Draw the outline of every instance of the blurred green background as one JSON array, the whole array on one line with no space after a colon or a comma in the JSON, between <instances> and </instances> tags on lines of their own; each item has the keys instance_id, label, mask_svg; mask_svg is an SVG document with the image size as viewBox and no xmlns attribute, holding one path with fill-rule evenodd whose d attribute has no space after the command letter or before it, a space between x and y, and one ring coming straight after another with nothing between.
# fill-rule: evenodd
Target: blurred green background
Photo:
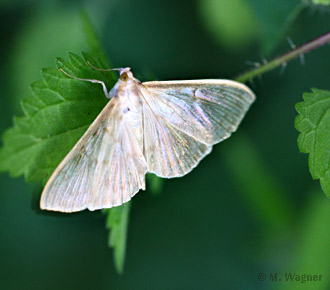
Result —
<instances>
[{"instance_id":1,"label":"blurred green background","mask_svg":"<svg viewBox=\"0 0 330 290\"><path fill-rule=\"evenodd\" d=\"M298 132L294 129L295 103L302 101L302 93L313 88L330 89L330 47L324 46L305 56L305 66L297 60L291 62L282 74L279 68L248 84L256 93L257 99L237 132L229 139L219 145L186 177L164 181L161 194L152 194L149 189L133 198L130 219L125 270L124 275L118 275L114 269L112 252L107 246L107 233L104 222L106 217L99 212L85 212L73 214L49 214L37 209L41 189L40 184L27 184L23 177L13 180L6 174L0 175L0 289L330 289L330 201L322 192L318 181L313 181L308 170L307 156L299 153L297 145ZM29 84L40 78L40 68L55 66L55 56L67 57L69 51L78 53L87 47L80 17L81 9L86 10L114 67L130 66L139 80L160 79L232 78L250 68L246 61L260 62L290 49L285 38L289 37L298 45L330 30L329 8L295 0L203 0L197 1L148 0L76 1L70 4L65 1L1 1L0 14L2 39L0 80L1 88L0 108L1 132L12 125L13 114L22 115L19 103L22 98L30 95ZM283 281L285 272L323 275L321 282L300 283ZM283 277L282 282L269 282L270 272ZM258 273L266 273L266 281L259 281Z\"/></svg>"}]
</instances>

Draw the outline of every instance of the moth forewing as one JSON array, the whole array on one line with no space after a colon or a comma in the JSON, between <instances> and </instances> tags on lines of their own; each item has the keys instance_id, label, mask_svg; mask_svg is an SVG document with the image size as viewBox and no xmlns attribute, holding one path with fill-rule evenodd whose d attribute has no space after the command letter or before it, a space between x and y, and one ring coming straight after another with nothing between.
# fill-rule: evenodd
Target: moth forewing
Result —
<instances>
[{"instance_id":1,"label":"moth forewing","mask_svg":"<svg viewBox=\"0 0 330 290\"><path fill-rule=\"evenodd\" d=\"M118 206L128 201L141 189L145 189L145 173L152 172L159 176L168 178L182 176L192 170L205 156L211 152L213 145L229 137L236 129L255 98L253 92L244 85L233 81L224 80L163 81L142 83L135 79L129 68L120 69L120 77L114 88L105 96L113 97L81 138L59 165L48 181L41 196L40 207L44 209L65 212L79 211L87 208L93 210ZM102 84L106 92L104 83L94 80L84 80Z\"/></svg>"},{"instance_id":2,"label":"moth forewing","mask_svg":"<svg viewBox=\"0 0 330 290\"><path fill-rule=\"evenodd\" d=\"M75 158L83 158L85 155L87 141L93 139L93 136L97 137L100 125L111 112L111 110L114 106L113 100L108 103L79 140L60 163L50 177L47 182L43 190L40 201L40 209L68 212L77 211L84 209L86 202L84 197L88 195L89 187L85 185L85 191L78 191L71 196L67 191L74 182L80 179L79 172L73 170L65 174L64 170L69 168L69 166ZM80 194L80 203L75 206L73 200L74 196L76 196Z\"/></svg>"},{"instance_id":3,"label":"moth forewing","mask_svg":"<svg viewBox=\"0 0 330 290\"><path fill-rule=\"evenodd\" d=\"M140 190L145 188L145 176L147 168L141 151L134 136L127 132L127 127L122 117L121 105L119 107L119 99L113 98L100 113L81 138L58 166L47 182L41 196L40 205L41 209L64 212L73 212L86 209L93 210L118 206L130 200L132 196Z\"/></svg>"}]
</instances>

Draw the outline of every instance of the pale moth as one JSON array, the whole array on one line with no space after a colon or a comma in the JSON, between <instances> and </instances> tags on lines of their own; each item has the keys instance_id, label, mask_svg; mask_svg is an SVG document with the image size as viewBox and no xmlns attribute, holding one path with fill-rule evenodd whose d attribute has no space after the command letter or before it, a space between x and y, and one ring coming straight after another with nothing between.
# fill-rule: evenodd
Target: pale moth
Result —
<instances>
[{"instance_id":1,"label":"pale moth","mask_svg":"<svg viewBox=\"0 0 330 290\"><path fill-rule=\"evenodd\" d=\"M95 210L119 206L128 201L141 189L145 190L145 176L148 172L164 178L180 177L191 171L212 149L213 145L229 137L237 128L255 98L254 93L246 86L236 81L216 79L176 81L161 81L141 82L135 78L128 67L118 69L120 76L116 84L109 92L103 82L98 80L77 78L63 71L67 75L76 79L101 84L105 94L110 100L81 138L58 166L47 182L41 196L40 205L41 209L64 212L74 212L86 209Z\"/></svg>"}]
</instances>

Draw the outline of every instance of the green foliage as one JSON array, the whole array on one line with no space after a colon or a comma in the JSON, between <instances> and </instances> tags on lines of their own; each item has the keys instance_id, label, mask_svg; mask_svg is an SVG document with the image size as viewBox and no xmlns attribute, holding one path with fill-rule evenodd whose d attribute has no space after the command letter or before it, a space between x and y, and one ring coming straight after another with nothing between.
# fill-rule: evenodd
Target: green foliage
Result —
<instances>
[{"instance_id":1,"label":"green foliage","mask_svg":"<svg viewBox=\"0 0 330 290\"><path fill-rule=\"evenodd\" d=\"M0 150L0 172L8 171L13 178L24 175L27 181L47 180L60 162L80 138L108 101L104 94L101 85L81 81L68 77L59 70L54 68L47 68L42 70L42 80L34 82L31 86L32 96L25 98L20 102L25 116L19 117L14 117L14 126L6 131L3 136L3 146ZM69 62L59 57L56 62L57 66L72 75L81 78L103 80L109 91L117 79L112 72L105 72L97 71L87 64L87 59L97 67L109 68L109 62L102 48L86 13L82 11L81 18L87 49L93 58L88 53L83 53L83 58L75 54L70 54ZM122 272L125 255L129 206L106 210L108 216L106 226L111 230L109 234L109 246L114 248L114 258L117 271Z\"/></svg>"},{"instance_id":2,"label":"green foliage","mask_svg":"<svg viewBox=\"0 0 330 290\"><path fill-rule=\"evenodd\" d=\"M9 171L12 176L16 177L24 174L27 181L37 181L49 176L67 153L79 139L107 102L103 92L101 86L69 78L56 68L47 68L42 70L42 81L34 82L31 86L32 96L22 100L21 106L26 116L14 118L14 126L5 132L3 139L4 146L0 149L0 171ZM75 54L70 54L70 62L62 59L57 59L57 66L78 77L104 80L110 89L115 80L111 75L92 69L86 62L87 54L84 54L85 60ZM97 60L87 57L96 65L102 65Z\"/></svg>"},{"instance_id":3,"label":"green foliage","mask_svg":"<svg viewBox=\"0 0 330 290\"><path fill-rule=\"evenodd\" d=\"M42 81L35 82L31 85L32 96L22 100L21 105L25 115L21 117L14 117L14 126L6 131L3 137L4 146L0 150L0 171L9 171L12 177L24 175L27 181L45 180L50 176L60 162L80 138L108 101L100 85L81 81L71 78L54 68L42 69ZM129 206L107 210L107 227L112 230L109 235L109 246L114 247L114 257L117 270L121 273L124 265ZM70 54L70 60L57 59L57 67L77 77L91 79L96 79L104 81L109 89L114 85L116 79L111 72L101 72L91 68L85 60L90 60L96 67L102 67L102 62L92 58L87 53L83 53L84 59L75 54Z\"/></svg>"},{"instance_id":4,"label":"green foliage","mask_svg":"<svg viewBox=\"0 0 330 290\"><path fill-rule=\"evenodd\" d=\"M48 178L60 162L80 138L108 101L100 85L76 80L65 75L57 69L49 68L42 70L42 81L37 81L31 85L32 97L22 99L22 106L25 116L14 118L14 126L6 131L3 137L4 146L0 150L0 171L9 171L13 177L25 175L27 181L35 181ZM109 246L113 247L115 263L118 272L122 272L125 254L129 206L115 208L107 211L107 227L112 230L109 235ZM70 60L57 59L57 67L73 75L81 78L96 79L104 81L109 89L113 86L116 80L111 72L101 72L91 68L85 60L90 60L95 66L102 67L101 62L83 53L84 59L74 54L70 54Z\"/></svg>"},{"instance_id":5,"label":"green foliage","mask_svg":"<svg viewBox=\"0 0 330 290\"><path fill-rule=\"evenodd\" d=\"M323 190L330 198L330 116L330 91L328 91L313 89L311 93L304 93L304 101L296 104L296 109L299 114L295 120L295 128L302 133L298 136L298 145L301 152L305 153L309 153L309 167L311 174L314 179L319 179Z\"/></svg>"},{"instance_id":6,"label":"green foliage","mask_svg":"<svg viewBox=\"0 0 330 290\"><path fill-rule=\"evenodd\" d=\"M131 204L131 202L128 202L119 207L114 208L105 210L106 214L107 212L106 227L110 230L110 234L108 240L108 245L114 249L114 260L116 269L118 273L123 273L124 263L125 259L126 245L127 232L129 219L129 215Z\"/></svg>"},{"instance_id":7,"label":"green foliage","mask_svg":"<svg viewBox=\"0 0 330 290\"><path fill-rule=\"evenodd\" d=\"M0 171L8 171L13 176L23 175L30 181L46 179L85 131L107 102L100 85L83 82L69 78L55 68L47 68L42 71L42 80L31 85L32 96L23 100L22 105L24 117L14 117L14 126L4 134L4 145L0 152ZM222 146L221 164L227 163L232 177L245 201L246 208L250 207L251 216L259 220L265 229L276 232L287 233L286 229L290 228L294 220L294 208L289 197L291 191L276 179L276 172L267 164L267 160L257 151L254 143L242 134L235 141L227 140ZM264 54L272 50L303 6L300 0L287 1L283 0L276 1L252 0L218 1L211 0L207 1L200 0L201 5L209 5L203 13L205 21L209 21L209 28L214 30L214 36L228 41L227 45L248 44L259 32ZM66 13L67 9L56 11L52 6L53 16L49 19L49 14L42 12L43 17L31 25L31 30L27 29L26 37L19 42L17 46L22 46L22 54L24 58L17 57L17 51L13 49L16 61L12 61L13 71L17 72L19 66L21 77L10 73L3 76L3 80L8 81L10 75L14 75L11 79L17 88L24 91L24 83L29 82L33 71L32 63L39 67L49 59L49 55L59 55L53 51L66 51L67 44L75 44L74 48L80 47L80 50L85 50L84 44L80 45L82 38L74 28L71 33L63 33L64 27L77 28L72 14ZM320 265L319 273L328 268L329 255L327 245L329 234L325 225L329 215L328 205L322 200L324 207L320 204L314 208L303 223L305 232L299 240L303 243L297 257L298 265L311 265L309 271L315 270L314 265ZM213 229L208 221L215 220L212 216L208 216L210 210L201 211L202 206L198 205L186 223L181 228L177 227L176 235L167 235L168 231L161 230L158 234L164 234L163 244L157 246L166 247L168 236L171 241L178 237L179 244L175 243L175 247L181 255L179 238L183 244L182 249L188 249L189 257L182 254L181 258L187 261L191 258L191 249L195 250L196 242L199 237L204 245L203 237L207 237L211 241L217 241L217 235L212 236L211 229L222 237L218 241L225 241L224 245L218 244L216 252L224 247L229 256L241 250L236 247L230 233L223 235L220 224ZM110 67L107 59L86 14L82 13L86 50L94 59L84 53L84 59L71 53L69 62L58 58L57 65L71 74L84 78L92 78L104 80L109 90L116 80L111 73L98 72L90 68L86 63L86 58L90 59L93 64L100 67ZM131 203L116 208L104 210L107 215L106 226L110 231L108 245L114 248L114 260L117 271L122 273L124 266L127 232ZM125 33L127 28L135 27L137 21L133 18L122 17L118 18L125 21L117 23L114 30L118 31L119 39L133 39L134 51L130 49L133 45L123 46L114 41L116 34L109 33L104 36L111 40L120 52L123 58L127 59L127 50L136 62L141 62L141 51L135 49L141 40L145 46L141 46L141 49L159 54L157 49L150 50L150 43L159 43L153 38L138 34L130 35ZM301 147L309 149L310 157L314 154L313 165L317 170L315 175L319 176L326 171L326 160L330 159L326 152L329 148L322 150L319 144L328 145L329 141L325 132L330 130L328 126L319 130L323 133L314 135L320 139L315 138L315 147L308 144ZM187 55L180 52L170 63L175 64L185 58L190 60L189 55L196 55L201 49L209 54L209 58L214 57L211 49L202 47L207 45L202 41L196 41L199 37L197 32L193 38L195 45L186 48ZM240 220L236 225L232 209L225 200L223 210L227 227L232 229L236 240L235 230L244 232L246 223ZM220 195L222 204L227 190L223 185L220 175L215 171L222 167L217 163L212 170L208 166L206 177L200 180L205 183L211 180L219 183L218 201ZM176 27L183 28L182 22L191 25L191 9L182 6L183 10L178 13L180 22L171 21ZM148 188L153 192L160 192L163 180L153 175L147 175L148 181ZM146 27L150 27L150 18L142 17L126 3L118 1L119 5L125 3L124 15L139 15L139 23L146 22ZM56 45L42 51L42 53L36 53L35 45L45 40ZM192 201L201 198L201 191L198 187L189 189L186 183L184 190L190 190ZM22 212L16 210L17 214L8 213L6 220L17 219L18 223L22 220L26 220ZM173 39L167 40L163 33L156 33L166 40L164 47L173 47ZM188 215L190 205L186 199L181 203L176 199L172 207L188 204ZM188 239L181 239L185 236L189 237L189 227L195 233L190 240L195 242L190 245ZM39 242L43 217L36 231L36 241ZM202 259L205 260L204 256L214 252L211 244L205 250L211 249L209 253L200 251ZM303 118L302 128L308 127L304 122L310 120L307 114L299 116ZM205 227L195 226L195 221L203 221L203 216L207 216L204 223ZM148 224L148 231L153 225L155 230L160 229L158 220L152 224ZM150 15L156 15L154 23L158 22L160 15L143 8ZM222 3L226 9L221 10L213 8ZM223 72L229 76L229 67L223 66ZM79 282L81 275L81 268L73 267L78 272ZM99 263L94 263L98 265L98 275L103 265ZM263 248L258 248L255 254L264 252ZM219 270L227 276L226 267ZM70 283L76 274L70 272ZM306 139L310 138L309 131L300 133L307 135ZM205 233L197 232L195 228L204 229ZM168 35L173 36L175 31L168 30ZM229 243L234 245L233 252L228 247ZM258 232L257 241L262 240L262 236ZM182 17L182 11L187 11L186 18ZM161 62L164 57L157 57L157 63ZM111 277L106 269L104 277ZM155 6L155 12L164 10ZM169 27L168 16L164 26ZM246 219L246 213L237 217ZM215 258L216 267L222 267ZM187 275L187 281L191 282L191 275ZM197 26L190 30L198 32ZM273 240L269 248L274 249ZM221 208L220 202L213 202ZM234 258L239 255L230 256L230 261ZM96 281L104 282L98 276ZM205 201L208 193L202 196ZM32 224L36 225L34 215ZM25 255L17 254L27 260ZM329 3L329 1L314 1L318 2ZM15 93L18 98L23 94ZM301 196L300 191L297 195L299 200ZM53 36L53 42L47 40ZM171 226L171 220L165 224ZM154 267L155 273L160 267ZM148 9L153 7L148 2ZM310 112L309 108L301 111ZM154 219L149 214L149 221ZM38 244L31 242L24 245ZM318 148L317 155L313 150ZM185 35L185 39L189 40L189 36ZM270 151L268 158L274 153ZM216 176L213 180L211 172ZM14 259L8 254L10 261ZM109 30L106 25L103 30ZM214 65L214 70L220 69ZM169 217L167 210L165 217ZM32 272L39 273L32 268ZM282 87L277 85L276 90ZM212 263L207 264L214 268ZM217 62L212 59L210 63ZM221 256L222 262L226 260ZM263 110L259 107L259 113ZM179 39L183 36L181 32ZM152 264L156 261L150 260ZM61 16L64 10L63 19ZM172 6L168 7L172 11ZM131 14L126 13L131 10ZM285 255L287 250L285 245ZM242 225L242 228L236 227ZM235 265L235 274L237 270ZM168 269L172 267L163 267Z\"/></svg>"}]
</instances>

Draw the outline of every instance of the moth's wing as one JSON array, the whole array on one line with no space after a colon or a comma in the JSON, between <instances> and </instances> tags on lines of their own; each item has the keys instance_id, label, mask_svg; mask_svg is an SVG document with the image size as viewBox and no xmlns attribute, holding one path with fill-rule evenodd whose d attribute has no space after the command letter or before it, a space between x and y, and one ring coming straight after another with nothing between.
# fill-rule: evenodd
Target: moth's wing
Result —
<instances>
[{"instance_id":1,"label":"moth's wing","mask_svg":"<svg viewBox=\"0 0 330 290\"><path fill-rule=\"evenodd\" d=\"M147 170L145 159L136 139L128 127L126 123L116 99L112 99L102 111L83 136L56 169L48 181L44 189L41 197L40 206L42 209L65 212L73 212L86 209L93 210L118 206L128 201L141 189L145 189L145 174Z\"/></svg>"},{"instance_id":2,"label":"moth's wing","mask_svg":"<svg viewBox=\"0 0 330 290\"><path fill-rule=\"evenodd\" d=\"M176 81L144 82L143 86L146 92L146 98L156 115L165 118L174 127L192 136L203 143L210 144L215 144L229 137L237 128L244 116L255 99L254 93L245 85L234 81L226 80L195 80L193 81Z\"/></svg>"},{"instance_id":3,"label":"moth's wing","mask_svg":"<svg viewBox=\"0 0 330 290\"><path fill-rule=\"evenodd\" d=\"M210 152L213 145L229 137L237 128L255 98L253 92L243 84L227 80L198 80L192 81L145 82L140 85L139 89L144 100L143 112L144 120L144 154L150 171L162 177L172 177L181 176L193 169L204 156Z\"/></svg>"}]
</instances>

